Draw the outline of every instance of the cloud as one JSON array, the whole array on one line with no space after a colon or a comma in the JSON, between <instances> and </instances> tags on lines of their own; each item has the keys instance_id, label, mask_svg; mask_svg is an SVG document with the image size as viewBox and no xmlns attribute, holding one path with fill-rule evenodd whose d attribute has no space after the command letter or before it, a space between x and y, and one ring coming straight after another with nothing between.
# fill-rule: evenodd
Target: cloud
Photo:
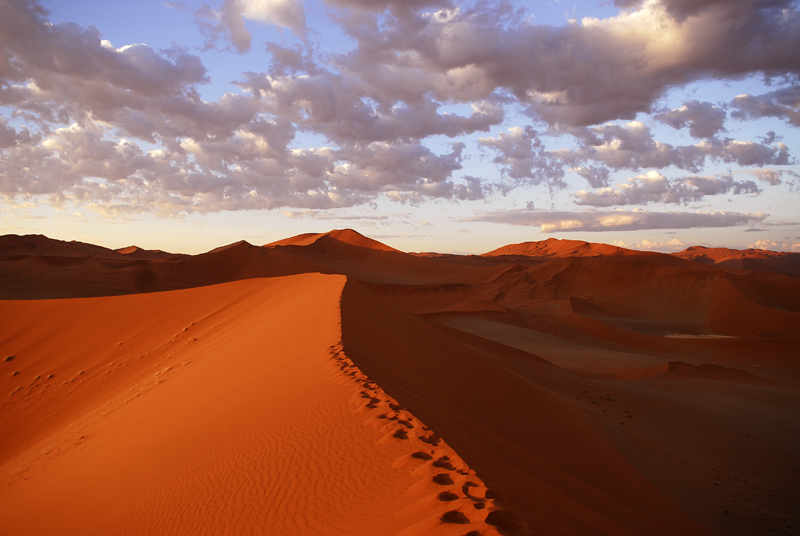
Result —
<instances>
[{"instance_id":1,"label":"cloud","mask_svg":"<svg viewBox=\"0 0 800 536\"><path fill-rule=\"evenodd\" d=\"M759 239L754 243L747 245L748 249L757 249L779 251L792 251L790 252L800 251L800 241L796 240L792 242L780 241L769 239Z\"/></svg>"},{"instance_id":2,"label":"cloud","mask_svg":"<svg viewBox=\"0 0 800 536\"><path fill-rule=\"evenodd\" d=\"M800 85L794 85L776 90L759 96L754 96L747 94L736 96L730 106L735 110L731 113L732 117L743 120L748 119L757 119L767 117L773 117L782 119L794 126L800 126Z\"/></svg>"},{"instance_id":3,"label":"cloud","mask_svg":"<svg viewBox=\"0 0 800 536\"><path fill-rule=\"evenodd\" d=\"M531 128L511 127L507 133L500 133L495 137L479 137L478 142L480 146L493 149L497 154L493 162L499 165L506 176L520 183L537 184L545 183L559 187L563 187L564 165L557 156L547 151L536 131Z\"/></svg>"},{"instance_id":4,"label":"cloud","mask_svg":"<svg viewBox=\"0 0 800 536\"><path fill-rule=\"evenodd\" d=\"M561 157L565 163L576 167L587 162L594 162L614 170L652 168L660 169L672 166L681 169L697 172L710 160L747 166L786 165L793 161L785 144L777 143L772 146L751 141L727 138L722 140L715 138L705 139L693 145L675 146L654 139L650 130L644 123L637 121L621 124L610 123L598 126L569 129L569 133L576 137L579 146L576 150L562 152Z\"/></svg>"},{"instance_id":5,"label":"cloud","mask_svg":"<svg viewBox=\"0 0 800 536\"><path fill-rule=\"evenodd\" d=\"M307 31L305 17L305 13L302 1L296 0L240 0L242 7L242 16L247 19L273 24L290 28L300 35L304 35Z\"/></svg>"},{"instance_id":6,"label":"cloud","mask_svg":"<svg viewBox=\"0 0 800 536\"><path fill-rule=\"evenodd\" d=\"M671 126L676 129L681 129L688 126L691 137L700 138L709 138L724 130L724 124L727 114L725 110L708 102L700 102L696 100L686 102L681 108L667 111L654 115L655 119Z\"/></svg>"},{"instance_id":7,"label":"cloud","mask_svg":"<svg viewBox=\"0 0 800 536\"><path fill-rule=\"evenodd\" d=\"M220 40L229 42L238 53L243 53L250 50L252 43L252 37L245 25L245 19L288 28L301 36L305 36L308 31L303 4L301 0L225 0L217 10L208 5L203 3L195 13L195 21L206 40L205 49L217 48L217 44Z\"/></svg>"},{"instance_id":8,"label":"cloud","mask_svg":"<svg viewBox=\"0 0 800 536\"><path fill-rule=\"evenodd\" d=\"M709 212L651 212L643 210L626 211L622 210L611 210L607 211L591 210L577 212L533 210L490 211L465 220L528 226L539 226L543 233L589 231L595 232L610 231L629 231L638 230L730 227L757 224L765 219L768 215L763 213Z\"/></svg>"},{"instance_id":9,"label":"cloud","mask_svg":"<svg viewBox=\"0 0 800 536\"><path fill-rule=\"evenodd\" d=\"M379 29L377 19L368 23L364 16L341 19L343 27L358 43L358 48L337 60L351 72L359 72L387 91L405 92L412 83L418 96L432 91L436 98L447 100L484 99L498 89L509 93L526 106L530 115L557 127L586 126L619 119L633 119L638 112L649 112L653 104L667 89L701 79L721 79L765 72L772 76L799 74L800 60L792 51L800 48L800 15L792 0L739 0L690 2L647 0L640 8L622 11L617 16L603 19L587 18L559 27L532 24L505 3L503 8L482 4L469 9L450 10L447 17L396 16L391 24Z\"/></svg>"},{"instance_id":10,"label":"cloud","mask_svg":"<svg viewBox=\"0 0 800 536\"><path fill-rule=\"evenodd\" d=\"M255 21L295 31L284 43L265 43L270 60L256 70L242 73L237 90L210 101L202 98L201 86L211 79L200 57L181 47L158 51L142 43L119 46L103 39L99 30L70 23L50 24L46 10L35 0L0 0L0 145L0 192L7 199L45 198L56 205L71 202L115 213L154 211L165 214L254 209L326 209L374 202L378 197L413 204L429 199L475 202L520 186L545 185L552 190L568 188L571 171L584 179L595 190L576 193L579 204L594 206L688 202L723 193L757 193L761 187L787 182L788 170L772 169L794 163L788 147L775 135L757 142L724 137L726 110L707 102L689 101L677 109L660 111L655 118L698 138L685 146L656 140L646 120L629 120L651 109L666 90L695 80L735 78L761 73L784 85L760 97L735 98L729 109L733 118L782 117L791 123L797 108L796 76L800 73L800 59L792 52L800 41L800 20L796 5L785 0L680 2L675 0L617 1L618 16L571 22L562 26L534 24L510 2L455 4L446 0L327 0L328 16L353 42L351 50L324 53L311 41L301 0L226 0L202 6L195 16L209 46L225 45L241 54L255 47L249 29ZM680 179L630 179L627 184L608 188L612 171L660 171L671 166L694 174ZM761 183L717 175L703 178L701 171L709 162L751 168ZM476 146L488 154L503 179L482 172L480 179L462 167ZM535 123L508 127L508 114L522 111ZM308 148L306 139L322 140Z\"/></svg>"},{"instance_id":11,"label":"cloud","mask_svg":"<svg viewBox=\"0 0 800 536\"><path fill-rule=\"evenodd\" d=\"M737 173L747 173L768 184L771 186L776 186L783 183L782 176L787 175L800 179L800 175L796 172L792 170L756 169L741 171Z\"/></svg>"},{"instance_id":12,"label":"cloud","mask_svg":"<svg viewBox=\"0 0 800 536\"><path fill-rule=\"evenodd\" d=\"M614 187L607 187L592 191L581 190L573 194L578 205L601 207L624 205L645 205L651 202L685 204L702 200L706 196L710 196L731 193L735 195L742 194L756 194L762 192L753 181L735 181L730 175L705 177L697 176L686 177L670 181L663 175L656 171L651 172L631 178L627 182Z\"/></svg>"},{"instance_id":13,"label":"cloud","mask_svg":"<svg viewBox=\"0 0 800 536\"><path fill-rule=\"evenodd\" d=\"M441 105L431 100L421 99L406 103L387 98L357 77L339 74L319 68L315 74L300 74L277 77L251 73L247 80L240 83L244 89L256 92L269 100L266 111L291 119L302 127L324 135L338 143L371 142L380 141L395 142L417 140L436 135L454 137L488 129L503 121L503 108L497 102L483 101L472 103L472 115L440 114L439 109ZM299 61L295 56L288 61Z\"/></svg>"},{"instance_id":14,"label":"cloud","mask_svg":"<svg viewBox=\"0 0 800 536\"><path fill-rule=\"evenodd\" d=\"M590 166L588 167L580 167L569 170L577 173L587 181L592 187L597 188L608 186L610 171L608 168L600 166Z\"/></svg>"},{"instance_id":15,"label":"cloud","mask_svg":"<svg viewBox=\"0 0 800 536\"><path fill-rule=\"evenodd\" d=\"M648 251L675 252L685 249L686 245L684 242L676 238L666 242L653 241L646 239L634 244L629 244L619 240L614 240L613 245L624 248Z\"/></svg>"},{"instance_id":16,"label":"cloud","mask_svg":"<svg viewBox=\"0 0 800 536\"><path fill-rule=\"evenodd\" d=\"M568 170L575 172L584 178L593 188L606 187L611 170L661 169L671 167L696 172L703 168L708 160L745 166L788 165L794 162L786 145L779 142L771 146L761 143L731 139L705 139L693 145L675 146L654 139L648 126L638 120L622 124L610 123L592 127L571 128L567 132L573 137L578 147L570 149L549 149L543 136L531 127L513 127L492 137L478 137L479 145L495 153L494 163L499 165L505 176L513 180L515 184L546 184L555 188L564 188L568 185L563 178ZM755 184L731 183L731 187L738 192L755 193L759 191ZM683 199L697 188L684 191ZM694 182L699 184L702 180L695 177ZM608 196L614 189L605 191Z\"/></svg>"}]
</instances>

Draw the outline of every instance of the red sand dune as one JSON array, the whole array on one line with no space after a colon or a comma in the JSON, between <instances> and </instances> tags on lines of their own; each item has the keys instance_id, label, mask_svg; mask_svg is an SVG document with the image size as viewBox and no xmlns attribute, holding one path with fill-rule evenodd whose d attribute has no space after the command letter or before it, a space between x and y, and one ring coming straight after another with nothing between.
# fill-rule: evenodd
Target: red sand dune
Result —
<instances>
[{"instance_id":1,"label":"red sand dune","mask_svg":"<svg viewBox=\"0 0 800 536\"><path fill-rule=\"evenodd\" d=\"M632 250L606 244L598 244L579 241L550 238L544 241L513 244L504 246L484 254L482 256L504 256L553 257L588 257L612 255L647 255L653 253Z\"/></svg>"},{"instance_id":2,"label":"red sand dune","mask_svg":"<svg viewBox=\"0 0 800 536\"><path fill-rule=\"evenodd\" d=\"M173 257L177 255L171 253L159 250L146 250L134 245L123 248L117 249L115 251L121 254L126 255L132 258L143 259L153 259Z\"/></svg>"},{"instance_id":3,"label":"red sand dune","mask_svg":"<svg viewBox=\"0 0 800 536\"><path fill-rule=\"evenodd\" d=\"M382 243L364 236L350 229L345 229L341 230L336 230L326 233L307 233L284 239L271 243L265 245L264 247L287 246L285 245L306 246L311 245L319 241L324 241L332 239L341 242L354 246L382 251L392 251L397 252L398 250Z\"/></svg>"},{"instance_id":4,"label":"red sand dune","mask_svg":"<svg viewBox=\"0 0 800 536\"><path fill-rule=\"evenodd\" d=\"M793 277L800 278L800 253L782 252L756 249L736 250L725 248L707 248L700 246L694 246L673 254L678 257L705 264L712 264L731 269L736 269L748 271L755 271L757 270L785 274Z\"/></svg>"},{"instance_id":5,"label":"red sand dune","mask_svg":"<svg viewBox=\"0 0 800 536\"><path fill-rule=\"evenodd\" d=\"M796 534L800 529L800 460L796 448L800 427L800 281L778 265L746 270L730 261L793 263L791 257L745 252L700 256L649 254L598 244L552 240L508 246L482 256L409 255L349 230L292 237L260 248L241 241L193 257L131 247L116 250L40 237L0 236L0 412L0 522L9 534L181 534L185 533L334 534Z\"/></svg>"}]
</instances>

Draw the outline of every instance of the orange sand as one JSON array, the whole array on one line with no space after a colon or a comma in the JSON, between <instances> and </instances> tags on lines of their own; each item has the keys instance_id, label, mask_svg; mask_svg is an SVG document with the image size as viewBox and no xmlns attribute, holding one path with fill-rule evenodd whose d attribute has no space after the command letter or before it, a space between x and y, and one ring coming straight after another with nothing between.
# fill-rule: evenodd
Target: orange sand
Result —
<instances>
[{"instance_id":1,"label":"orange sand","mask_svg":"<svg viewBox=\"0 0 800 536\"><path fill-rule=\"evenodd\" d=\"M0 236L0 524L3 534L417 534L487 535L562 534L798 534L800 505L800 287L798 255L694 248L675 255L637 252L600 244L553 240L507 246L482 256L406 254L349 230L292 237L260 248L241 241L194 257L131 247L117 250L41 237Z\"/></svg>"}]
</instances>

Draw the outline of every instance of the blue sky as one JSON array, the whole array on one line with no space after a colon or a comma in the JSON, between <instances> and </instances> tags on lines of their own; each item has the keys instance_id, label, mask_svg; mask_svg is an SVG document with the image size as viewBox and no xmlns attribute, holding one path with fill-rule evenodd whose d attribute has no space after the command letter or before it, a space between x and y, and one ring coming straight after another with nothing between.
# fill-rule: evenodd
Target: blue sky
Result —
<instances>
[{"instance_id":1,"label":"blue sky","mask_svg":"<svg viewBox=\"0 0 800 536\"><path fill-rule=\"evenodd\" d=\"M350 227L402 250L479 253L510 243L558 237L669 251L697 245L800 251L800 166L795 158L800 148L800 17L797 2L748 0L632 0L543 3L364 0L229 0L222 2L0 1L0 233L41 233L55 238L194 253L242 239L261 244L300 233Z\"/></svg>"}]
</instances>

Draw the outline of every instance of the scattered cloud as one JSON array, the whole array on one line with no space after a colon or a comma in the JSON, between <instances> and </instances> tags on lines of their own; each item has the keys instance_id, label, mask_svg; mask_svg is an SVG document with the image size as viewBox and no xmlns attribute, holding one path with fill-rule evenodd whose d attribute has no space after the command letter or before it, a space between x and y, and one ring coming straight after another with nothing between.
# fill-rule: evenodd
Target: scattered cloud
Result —
<instances>
[{"instance_id":1,"label":"scattered cloud","mask_svg":"<svg viewBox=\"0 0 800 536\"><path fill-rule=\"evenodd\" d=\"M800 178L800 174L792 170L784 169L753 169L749 170L741 170L736 173L746 173L755 177L759 180L768 184L771 186L776 186L784 182L781 177L785 175L796 178Z\"/></svg>"},{"instance_id":2,"label":"scattered cloud","mask_svg":"<svg viewBox=\"0 0 800 536\"><path fill-rule=\"evenodd\" d=\"M582 190L575 193L576 204L597 207L607 207L623 205L645 205L652 202L672 204L685 204L702 200L706 196L710 196L730 193L735 195L744 194L757 194L761 192L754 181L735 181L730 175L722 176L691 176L670 181L663 175L656 171L651 172L631 178L627 182L614 187L606 187L591 191Z\"/></svg>"},{"instance_id":3,"label":"scattered cloud","mask_svg":"<svg viewBox=\"0 0 800 536\"><path fill-rule=\"evenodd\" d=\"M778 251L792 251L790 252L800 251L800 240L796 240L792 242L772 240L770 239L760 239L755 242L748 245L748 249L758 249Z\"/></svg>"},{"instance_id":4,"label":"scattered cloud","mask_svg":"<svg viewBox=\"0 0 800 536\"><path fill-rule=\"evenodd\" d=\"M642 210L627 211L623 210L589 210L577 212L534 210L489 211L466 220L529 226L539 226L543 233L587 231L630 231L637 230L729 227L758 224L769 215L761 213L711 212L653 212Z\"/></svg>"},{"instance_id":5,"label":"scattered cloud","mask_svg":"<svg viewBox=\"0 0 800 536\"><path fill-rule=\"evenodd\" d=\"M647 251L674 252L681 251L687 247L685 243L679 239L676 238L666 242L653 241L645 239L640 242L634 244L630 244L620 240L614 240L613 245L624 248Z\"/></svg>"},{"instance_id":6,"label":"scattered cloud","mask_svg":"<svg viewBox=\"0 0 800 536\"><path fill-rule=\"evenodd\" d=\"M757 96L746 94L735 97L731 104L732 111L731 116L741 120L771 117L782 119L794 126L800 126L800 86L796 83L788 87L783 88Z\"/></svg>"},{"instance_id":7,"label":"scattered cloud","mask_svg":"<svg viewBox=\"0 0 800 536\"><path fill-rule=\"evenodd\" d=\"M666 111L655 115L653 118L677 129L681 129L688 126L691 137L700 138L711 138L721 131L725 131L724 124L727 114L725 110L708 102L700 102L696 100L686 102L681 108Z\"/></svg>"},{"instance_id":8,"label":"scattered cloud","mask_svg":"<svg viewBox=\"0 0 800 536\"><path fill-rule=\"evenodd\" d=\"M776 117L798 126L800 50L800 12L795 2L742 0L616 0L617 16L584 19L560 26L535 24L509 2L457 4L448 0L327 0L325 5L332 24L349 37L352 49L320 52L301 0L226 0L201 5L194 15L207 47L226 48L235 53L266 49L270 58L259 70L243 72L235 90L213 100L202 99L200 88L211 78L199 55L177 45L160 51L143 44L112 44L94 27L52 22L38 0L0 1L0 152L0 194L6 199L45 199L54 206L74 205L108 215L153 212L170 218L183 213L257 209L326 210L373 203L378 197L412 205L432 199L474 203L521 186L544 185L552 191L569 188L570 172L582 177L594 190L574 193L579 205L595 207L696 201L710 195L753 193L785 183L795 158L777 135L755 141L726 138L726 121ZM741 95L725 106L693 100L671 111L654 109L667 90L701 80L726 80L764 74L775 82L774 90L759 96ZM683 146L656 139L640 112L677 129L686 130L694 140ZM464 164L476 148L490 155L501 176L476 177ZM701 170L710 163L747 168L760 182L733 179L733 174L704 176ZM286 29L284 43L253 43L253 22ZM612 171L646 172L621 185L608 187ZM296 148L299 134L325 140L308 148ZM667 167L694 174L688 177L666 178ZM582 225L596 227L591 210ZM640 214L631 225L651 225ZM183 2L170 2L167 7L185 11Z\"/></svg>"},{"instance_id":9,"label":"scattered cloud","mask_svg":"<svg viewBox=\"0 0 800 536\"><path fill-rule=\"evenodd\" d=\"M308 33L302 0L225 0L217 10L204 3L195 13L195 21L206 40L205 48L219 48L218 42L227 42L237 53L244 53L251 49L252 37L245 25L245 19L274 25L291 29L299 35L304 36Z\"/></svg>"}]
</instances>

